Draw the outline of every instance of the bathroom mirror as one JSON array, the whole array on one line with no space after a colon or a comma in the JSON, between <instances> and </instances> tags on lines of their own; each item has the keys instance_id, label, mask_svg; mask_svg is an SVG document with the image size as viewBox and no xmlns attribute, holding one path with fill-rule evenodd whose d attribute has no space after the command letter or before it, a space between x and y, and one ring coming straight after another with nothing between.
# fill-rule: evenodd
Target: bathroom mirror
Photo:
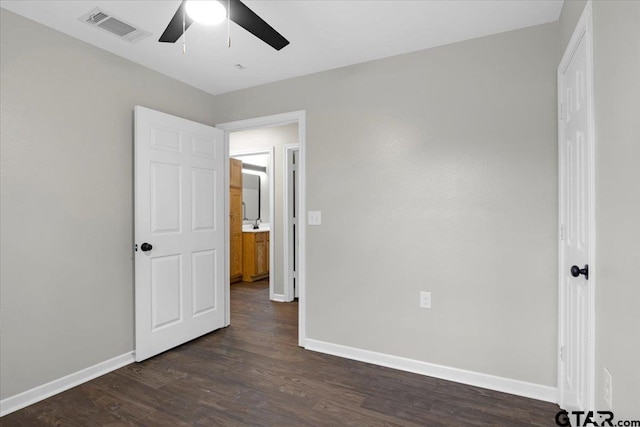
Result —
<instances>
[{"instance_id":1,"label":"bathroom mirror","mask_svg":"<svg viewBox=\"0 0 640 427\"><path fill-rule=\"evenodd\" d=\"M256 219L260 218L261 200L261 187L260 176L248 173L243 173L243 220L255 221Z\"/></svg>"}]
</instances>

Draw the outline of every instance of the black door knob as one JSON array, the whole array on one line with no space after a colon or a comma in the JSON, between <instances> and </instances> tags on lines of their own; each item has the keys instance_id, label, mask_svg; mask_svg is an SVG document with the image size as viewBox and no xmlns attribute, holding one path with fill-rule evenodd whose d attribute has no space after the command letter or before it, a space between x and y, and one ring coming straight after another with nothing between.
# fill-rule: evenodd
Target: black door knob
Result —
<instances>
[{"instance_id":1,"label":"black door knob","mask_svg":"<svg viewBox=\"0 0 640 427\"><path fill-rule=\"evenodd\" d=\"M571 267L571 273L573 277L577 277L582 274L588 281L589 275L589 267L590 266L586 265L582 269L575 265Z\"/></svg>"},{"instance_id":2,"label":"black door knob","mask_svg":"<svg viewBox=\"0 0 640 427\"><path fill-rule=\"evenodd\" d=\"M153 246L151 244L144 242L141 246L141 251L145 252L148 251L152 250Z\"/></svg>"}]
</instances>

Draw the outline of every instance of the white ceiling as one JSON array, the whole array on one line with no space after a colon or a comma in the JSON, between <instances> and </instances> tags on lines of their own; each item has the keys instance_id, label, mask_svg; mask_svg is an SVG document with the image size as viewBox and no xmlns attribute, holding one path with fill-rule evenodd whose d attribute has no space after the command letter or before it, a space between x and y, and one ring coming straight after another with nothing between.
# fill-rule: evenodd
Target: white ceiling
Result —
<instances>
[{"instance_id":1,"label":"white ceiling","mask_svg":"<svg viewBox=\"0 0 640 427\"><path fill-rule=\"evenodd\" d=\"M442 1L368 0L290 0L286 1L248 0L243 2L289 40L291 44L278 52L233 23L231 27L232 48L226 47L226 24L210 27L194 24L187 32L187 55L182 55L182 43L168 44L156 42L180 4L180 0L77 0L67 1L1 0L0 6L16 13L213 94L218 94L339 67L558 20L564 0L446 0ZM80 22L77 18L97 7L126 22L151 32L152 36L133 44L102 30ZM241 71L235 68L235 63L248 67Z\"/></svg>"}]
</instances>

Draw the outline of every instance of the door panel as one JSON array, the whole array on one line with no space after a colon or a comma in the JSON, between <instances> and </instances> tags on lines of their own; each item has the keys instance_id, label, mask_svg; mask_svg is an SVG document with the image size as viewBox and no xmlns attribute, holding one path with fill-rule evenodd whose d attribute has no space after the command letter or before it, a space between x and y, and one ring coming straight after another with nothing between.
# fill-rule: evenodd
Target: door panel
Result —
<instances>
[{"instance_id":1,"label":"door panel","mask_svg":"<svg viewBox=\"0 0 640 427\"><path fill-rule=\"evenodd\" d=\"M263 235L267 233L256 233L255 253L256 261L256 275L265 274L268 270L267 257L268 249L266 245L265 239Z\"/></svg>"},{"instance_id":2,"label":"door panel","mask_svg":"<svg viewBox=\"0 0 640 427\"><path fill-rule=\"evenodd\" d=\"M157 149L161 149L174 152L180 152L180 133L174 129L170 128L165 128L161 125L157 124L151 128L151 135L150 148L157 150Z\"/></svg>"},{"instance_id":3,"label":"door panel","mask_svg":"<svg viewBox=\"0 0 640 427\"><path fill-rule=\"evenodd\" d=\"M193 284L193 315L202 314L216 308L216 295L214 291L220 284L216 284L216 271L218 267L215 263L216 259L216 249L198 252L192 254L192 264L193 272L192 276ZM213 282L214 286L210 286Z\"/></svg>"},{"instance_id":4,"label":"door panel","mask_svg":"<svg viewBox=\"0 0 640 427\"><path fill-rule=\"evenodd\" d=\"M235 233L231 238L231 260L232 260L230 268L232 273L230 274L232 278L241 277L243 273L242 262L242 233Z\"/></svg>"},{"instance_id":5,"label":"door panel","mask_svg":"<svg viewBox=\"0 0 640 427\"><path fill-rule=\"evenodd\" d=\"M183 284L181 279L182 273L182 264L181 255L175 255L164 257L159 257L151 259L152 319L152 329L154 330L167 325L182 321L182 315L181 310L182 306Z\"/></svg>"},{"instance_id":6,"label":"door panel","mask_svg":"<svg viewBox=\"0 0 640 427\"><path fill-rule=\"evenodd\" d=\"M137 106L135 112L135 241L138 249L135 253L135 278L136 360L140 361L223 326L225 317L224 308L224 261L225 253L224 230L224 176L225 170L223 148L224 134L221 130ZM151 250L141 251L144 242L152 246Z\"/></svg>"},{"instance_id":7,"label":"door panel","mask_svg":"<svg viewBox=\"0 0 640 427\"><path fill-rule=\"evenodd\" d=\"M222 196L216 194L216 175L215 171L193 169L192 174L192 231L209 230L215 230L215 206L214 199Z\"/></svg>"},{"instance_id":8,"label":"door panel","mask_svg":"<svg viewBox=\"0 0 640 427\"><path fill-rule=\"evenodd\" d=\"M179 232L181 221L180 214L181 192L181 184L180 180L181 174L181 169L179 165L151 163L151 229L152 233L172 232Z\"/></svg>"}]
</instances>

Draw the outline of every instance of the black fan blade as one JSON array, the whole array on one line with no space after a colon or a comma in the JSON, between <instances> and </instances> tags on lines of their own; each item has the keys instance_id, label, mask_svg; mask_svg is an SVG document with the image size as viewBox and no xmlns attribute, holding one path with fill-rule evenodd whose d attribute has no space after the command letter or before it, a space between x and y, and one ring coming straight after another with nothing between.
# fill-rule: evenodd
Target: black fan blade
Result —
<instances>
[{"instance_id":1,"label":"black fan blade","mask_svg":"<svg viewBox=\"0 0 640 427\"><path fill-rule=\"evenodd\" d=\"M183 0L180 5L178 9L169 23L159 40L159 42L174 43L182 36L183 32L183 19L185 24L184 29L185 32L194 21L185 13L185 6L186 0Z\"/></svg>"},{"instance_id":2,"label":"black fan blade","mask_svg":"<svg viewBox=\"0 0 640 427\"><path fill-rule=\"evenodd\" d=\"M275 49L280 50L289 44L289 41L286 39L272 27L239 0L229 0L230 12L230 20L234 22ZM226 1L222 0L224 5Z\"/></svg>"}]
</instances>

